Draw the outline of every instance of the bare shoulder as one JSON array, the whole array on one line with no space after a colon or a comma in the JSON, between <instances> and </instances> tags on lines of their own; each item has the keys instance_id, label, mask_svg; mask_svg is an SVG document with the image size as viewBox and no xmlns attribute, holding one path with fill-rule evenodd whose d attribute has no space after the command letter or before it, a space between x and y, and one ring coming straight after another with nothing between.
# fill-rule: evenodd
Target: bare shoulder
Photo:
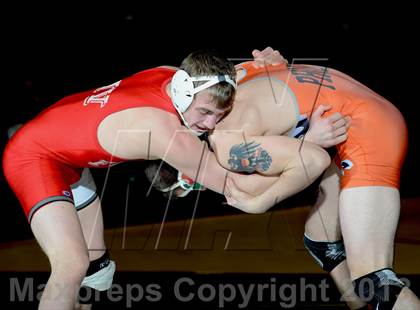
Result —
<instances>
[{"instance_id":1,"label":"bare shoulder","mask_svg":"<svg viewBox=\"0 0 420 310\"><path fill-rule=\"evenodd\" d=\"M189 154L202 151L199 140L184 126L182 124L176 115L162 111L161 112L157 111L153 119L153 123L151 126L150 139L151 137L150 154L157 158L166 158L168 162L175 161L184 161L186 156L180 154L184 154L185 150L189 150Z\"/></svg>"},{"instance_id":2,"label":"bare shoulder","mask_svg":"<svg viewBox=\"0 0 420 310\"><path fill-rule=\"evenodd\" d=\"M133 108L120 111L107 116L100 124L97 132L98 140L101 146L110 153L118 157L132 160L137 159L144 159L161 158L155 154L162 154L171 140L172 132L176 131L177 128L181 126L177 116L171 113L154 108L143 107L139 108ZM156 146L161 153L154 152Z\"/></svg>"},{"instance_id":3,"label":"bare shoulder","mask_svg":"<svg viewBox=\"0 0 420 310\"><path fill-rule=\"evenodd\" d=\"M167 140L174 134L172 133L182 128L183 128L179 119L175 114L160 109L154 108L144 108L140 109L134 109L131 114L126 120L129 124L127 125L133 130L141 130L149 132L151 136L156 143L160 142L167 143Z\"/></svg>"},{"instance_id":4,"label":"bare shoulder","mask_svg":"<svg viewBox=\"0 0 420 310\"><path fill-rule=\"evenodd\" d=\"M145 132L143 133L149 132L155 136L167 136L172 132L182 127L178 117L172 113L155 108L145 107L133 108L119 111L108 116L103 120L101 122L98 128L98 133L100 137L108 137L111 143L117 135L121 135L122 131L128 132L132 131Z\"/></svg>"},{"instance_id":5,"label":"bare shoulder","mask_svg":"<svg viewBox=\"0 0 420 310\"><path fill-rule=\"evenodd\" d=\"M181 126L181 123L178 117L178 116L173 113L159 109L153 108L151 108L148 116L151 117L151 120L154 125L158 127L169 128L176 128Z\"/></svg>"},{"instance_id":6,"label":"bare shoulder","mask_svg":"<svg viewBox=\"0 0 420 310\"><path fill-rule=\"evenodd\" d=\"M250 135L262 135L265 130L266 130L265 126L265 122L263 122L262 115L261 107L255 104L247 104L243 105L239 120L241 125L241 129L243 130L245 134Z\"/></svg>"},{"instance_id":7,"label":"bare shoulder","mask_svg":"<svg viewBox=\"0 0 420 310\"><path fill-rule=\"evenodd\" d=\"M151 109L148 111L148 115L145 115L149 127L152 135L156 138L159 138L160 142L166 143L173 137L176 132L186 130L185 126L182 126L181 122L178 117L174 114L169 112L158 109ZM142 126L140 120L138 126Z\"/></svg>"}]
</instances>

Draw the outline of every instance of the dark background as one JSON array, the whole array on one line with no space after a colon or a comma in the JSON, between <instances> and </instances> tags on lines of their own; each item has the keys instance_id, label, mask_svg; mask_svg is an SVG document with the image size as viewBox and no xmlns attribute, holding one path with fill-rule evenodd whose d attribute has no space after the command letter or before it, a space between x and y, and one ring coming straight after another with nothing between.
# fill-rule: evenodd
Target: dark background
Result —
<instances>
[{"instance_id":1,"label":"dark background","mask_svg":"<svg viewBox=\"0 0 420 310\"><path fill-rule=\"evenodd\" d=\"M402 174L401 197L418 196L416 177L420 171L417 164L420 150L417 144L420 127L416 114L419 110L417 93L418 87L418 18L414 16L416 9L401 5L387 8L382 5L369 10L362 4L341 4L341 6L309 7L301 2L292 9L279 2L274 4L263 3L237 4L199 2L188 5L180 3L175 7L162 11L167 4L159 3L153 8L147 3L133 5L127 2L117 4L102 4L93 8L85 5L71 6L61 2L61 8L22 4L14 8L5 8L2 12L2 98L0 126L0 145L2 150L7 140L7 129L14 124L25 122L57 100L72 93L108 84L143 69L160 65L178 65L189 52L203 48L214 48L229 57L250 57L253 48L261 49L269 45L278 50L290 61L294 58L329 58L322 65L333 67L352 76L394 103L406 118L409 130L409 150ZM140 163L127 163L112 169L109 187L112 191L106 190L103 201L106 227L122 225L123 212L116 207L124 202L127 184L131 184L130 200L133 206L129 225L159 220L166 202L153 191L149 198L144 198L147 187ZM1 174L0 179L0 240L4 241L31 237L29 227L16 199ZM198 216L237 212L220 204L223 200L220 196L205 192L206 201L212 201L211 208L201 208ZM102 189L105 171L94 171L98 187ZM191 215L189 208L168 216L172 219ZM190 197L182 203L192 205L195 199ZM321 62L306 61L317 65Z\"/></svg>"}]
</instances>

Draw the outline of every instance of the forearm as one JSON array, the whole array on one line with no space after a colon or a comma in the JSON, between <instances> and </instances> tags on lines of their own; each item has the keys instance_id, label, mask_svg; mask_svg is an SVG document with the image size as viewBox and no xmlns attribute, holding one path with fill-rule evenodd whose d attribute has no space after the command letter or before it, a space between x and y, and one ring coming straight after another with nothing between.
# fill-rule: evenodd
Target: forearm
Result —
<instances>
[{"instance_id":1,"label":"forearm","mask_svg":"<svg viewBox=\"0 0 420 310\"><path fill-rule=\"evenodd\" d=\"M306 144L301 150L300 155L291 159L287 164L277 180L262 193L253 198L253 202L251 206L243 209L244 212L253 213L262 213L281 201L299 192L311 184L316 178L320 176L330 163L330 159L327 153L323 150L315 146Z\"/></svg>"},{"instance_id":2,"label":"forearm","mask_svg":"<svg viewBox=\"0 0 420 310\"><path fill-rule=\"evenodd\" d=\"M266 176L255 173L247 175L245 175L234 173L229 173L229 177L234 181L238 189L248 194L253 197L259 196L275 183L278 181L279 176Z\"/></svg>"},{"instance_id":3,"label":"forearm","mask_svg":"<svg viewBox=\"0 0 420 310\"><path fill-rule=\"evenodd\" d=\"M223 194L224 190L227 171L218 163L214 154L209 150L203 141L200 146L201 150L200 152L194 151L191 145L188 154L184 153L180 153L177 155L171 155L172 152L170 151L165 161L198 183L209 189L218 193Z\"/></svg>"},{"instance_id":4,"label":"forearm","mask_svg":"<svg viewBox=\"0 0 420 310\"><path fill-rule=\"evenodd\" d=\"M207 188L219 193L223 193L227 171L219 165L213 153L208 148L206 143L200 140L182 127L176 128L177 124L173 124L171 129L169 121L165 128L164 124L158 127L164 129L154 135L160 138L152 141L150 148L150 156L156 158L160 158L190 178L206 187Z\"/></svg>"},{"instance_id":5,"label":"forearm","mask_svg":"<svg viewBox=\"0 0 420 310\"><path fill-rule=\"evenodd\" d=\"M207 150L205 157L203 157L203 162L200 166L200 169L196 169L196 175L190 177L195 179L197 183L202 185L207 188L220 194L224 194L225 184L228 171L221 166L219 164L216 159L215 155L211 152Z\"/></svg>"}]
</instances>

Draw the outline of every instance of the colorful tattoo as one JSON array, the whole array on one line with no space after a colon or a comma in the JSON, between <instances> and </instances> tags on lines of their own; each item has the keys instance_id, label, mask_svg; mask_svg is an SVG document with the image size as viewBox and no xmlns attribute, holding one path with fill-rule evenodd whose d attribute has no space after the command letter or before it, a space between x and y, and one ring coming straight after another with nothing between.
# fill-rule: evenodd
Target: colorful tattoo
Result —
<instances>
[{"instance_id":1,"label":"colorful tattoo","mask_svg":"<svg viewBox=\"0 0 420 310\"><path fill-rule=\"evenodd\" d=\"M252 173L256 171L259 172L263 172L268 170L272 162L272 159L266 150L262 149L259 143L254 142L243 143L233 146L230 151L230 159L228 160L231 170L238 172Z\"/></svg>"}]
</instances>

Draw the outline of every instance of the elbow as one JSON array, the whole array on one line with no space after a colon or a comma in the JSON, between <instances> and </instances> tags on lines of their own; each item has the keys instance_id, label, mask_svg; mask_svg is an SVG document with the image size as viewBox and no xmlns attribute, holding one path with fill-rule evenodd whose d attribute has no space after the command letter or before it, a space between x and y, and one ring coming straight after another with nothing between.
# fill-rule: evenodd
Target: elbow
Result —
<instances>
[{"instance_id":1,"label":"elbow","mask_svg":"<svg viewBox=\"0 0 420 310\"><path fill-rule=\"evenodd\" d=\"M249 214L261 214L266 212L267 210L267 208L250 208L246 210L243 211Z\"/></svg>"},{"instance_id":2,"label":"elbow","mask_svg":"<svg viewBox=\"0 0 420 310\"><path fill-rule=\"evenodd\" d=\"M255 205L251 207L252 206L244 207L246 208L241 208L242 211L245 212L249 214L260 214L264 213L271 208L272 205L266 205L262 204L264 205Z\"/></svg>"},{"instance_id":3,"label":"elbow","mask_svg":"<svg viewBox=\"0 0 420 310\"><path fill-rule=\"evenodd\" d=\"M315 173L314 179L318 177L329 167L331 163L331 159L328 153L323 149L319 147L317 147L316 159L314 160L316 163L314 165L317 170L316 175Z\"/></svg>"},{"instance_id":4,"label":"elbow","mask_svg":"<svg viewBox=\"0 0 420 310\"><path fill-rule=\"evenodd\" d=\"M311 144L306 145L305 150L303 154L303 160L304 164L307 168L307 172L312 180L314 180L318 177L328 168L331 163L331 159L329 155L325 150L320 147L316 145L311 143Z\"/></svg>"},{"instance_id":5,"label":"elbow","mask_svg":"<svg viewBox=\"0 0 420 310\"><path fill-rule=\"evenodd\" d=\"M327 169L330 166L331 162L331 158L329 154L323 148L317 147L317 153L318 151L317 158L318 164L321 171L321 173Z\"/></svg>"},{"instance_id":6,"label":"elbow","mask_svg":"<svg viewBox=\"0 0 420 310\"><path fill-rule=\"evenodd\" d=\"M246 206L239 204L232 204L228 203L229 205L242 211L243 212L250 214L260 214L265 212L268 208L264 208L259 206Z\"/></svg>"}]
</instances>

